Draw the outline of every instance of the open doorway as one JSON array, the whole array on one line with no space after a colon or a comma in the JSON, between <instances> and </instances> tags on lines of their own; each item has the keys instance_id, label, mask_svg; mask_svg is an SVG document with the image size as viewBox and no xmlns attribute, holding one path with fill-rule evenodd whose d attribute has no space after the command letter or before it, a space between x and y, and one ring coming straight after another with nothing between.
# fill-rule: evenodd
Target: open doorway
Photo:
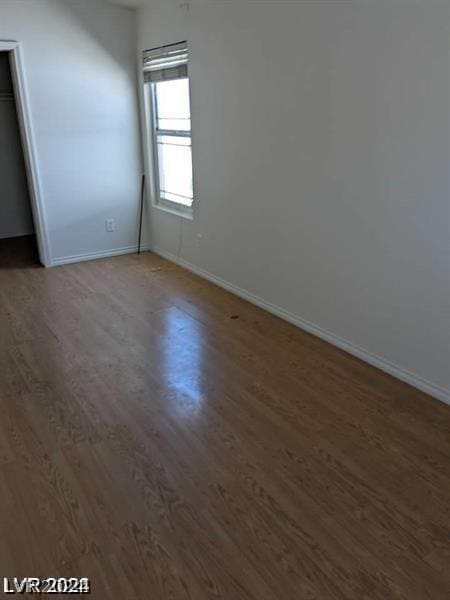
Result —
<instances>
[{"instance_id":1,"label":"open doorway","mask_svg":"<svg viewBox=\"0 0 450 600\"><path fill-rule=\"evenodd\" d=\"M0 58L0 215L0 265L14 265L17 259L18 264L28 263L32 264L38 262L37 244L30 197L15 98L10 61L10 53L6 51L0 51Z\"/></svg>"},{"instance_id":2,"label":"open doorway","mask_svg":"<svg viewBox=\"0 0 450 600\"><path fill-rule=\"evenodd\" d=\"M28 105L28 99L20 44L15 41L0 41L0 221L0 266L14 266L15 259L21 264L42 264L47 267L50 263L47 234L40 190L40 184L34 148L33 132Z\"/></svg>"}]
</instances>

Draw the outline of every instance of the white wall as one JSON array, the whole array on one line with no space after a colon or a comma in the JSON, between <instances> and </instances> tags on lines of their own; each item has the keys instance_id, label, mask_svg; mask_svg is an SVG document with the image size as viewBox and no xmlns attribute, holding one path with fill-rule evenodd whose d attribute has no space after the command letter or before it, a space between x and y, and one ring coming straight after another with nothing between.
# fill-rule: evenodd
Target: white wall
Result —
<instances>
[{"instance_id":1,"label":"white wall","mask_svg":"<svg viewBox=\"0 0 450 600\"><path fill-rule=\"evenodd\" d=\"M12 94L13 90L8 53L0 52L0 238L7 238L32 234L34 230L24 162L14 97L8 98L1 96L3 94Z\"/></svg>"},{"instance_id":2,"label":"white wall","mask_svg":"<svg viewBox=\"0 0 450 600\"><path fill-rule=\"evenodd\" d=\"M34 128L38 165L42 183L43 201L48 224L52 260L118 249L136 244L141 165L136 86L135 40L135 16L131 11L111 5L101 0L0 0L0 39L15 39L22 43L32 122ZM106 233L104 220L111 217L117 221L117 232Z\"/></svg>"},{"instance_id":3,"label":"white wall","mask_svg":"<svg viewBox=\"0 0 450 600\"><path fill-rule=\"evenodd\" d=\"M198 199L194 222L183 221L182 260L244 290L285 312L292 320L321 329L321 334L442 398L449 400L450 324L449 230L450 218L450 2L430 0L354 0L330 2L192 1L189 10L177 0L155 0L139 11L139 50L186 39L190 46L195 175ZM153 208L151 214L151 236L156 249L176 255L182 219Z\"/></svg>"}]
</instances>

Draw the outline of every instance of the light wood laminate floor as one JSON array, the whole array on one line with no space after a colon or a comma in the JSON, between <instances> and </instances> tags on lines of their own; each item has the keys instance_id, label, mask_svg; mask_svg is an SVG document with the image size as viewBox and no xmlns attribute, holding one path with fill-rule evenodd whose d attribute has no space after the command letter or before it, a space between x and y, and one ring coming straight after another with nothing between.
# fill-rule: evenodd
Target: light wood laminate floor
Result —
<instances>
[{"instance_id":1,"label":"light wood laminate floor","mask_svg":"<svg viewBox=\"0 0 450 600\"><path fill-rule=\"evenodd\" d=\"M450 596L450 408L149 252L45 270L31 263L26 243L0 244L0 576L85 576L91 579L93 599L110 600L448 600Z\"/></svg>"}]
</instances>

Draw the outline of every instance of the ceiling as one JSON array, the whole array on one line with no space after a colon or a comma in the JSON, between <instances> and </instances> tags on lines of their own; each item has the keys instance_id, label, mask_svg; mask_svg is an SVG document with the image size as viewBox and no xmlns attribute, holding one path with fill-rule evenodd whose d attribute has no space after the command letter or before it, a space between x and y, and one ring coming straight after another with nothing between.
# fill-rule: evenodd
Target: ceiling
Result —
<instances>
[{"instance_id":1,"label":"ceiling","mask_svg":"<svg viewBox=\"0 0 450 600\"><path fill-rule=\"evenodd\" d=\"M137 8L149 2L151 0L109 0L110 3L127 7L133 9Z\"/></svg>"}]
</instances>

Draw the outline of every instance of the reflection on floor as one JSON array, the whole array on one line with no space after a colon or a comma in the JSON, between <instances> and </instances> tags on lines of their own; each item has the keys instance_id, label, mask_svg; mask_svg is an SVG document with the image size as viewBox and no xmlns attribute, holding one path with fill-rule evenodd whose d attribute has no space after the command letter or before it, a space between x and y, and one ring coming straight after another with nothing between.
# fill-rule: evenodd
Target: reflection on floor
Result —
<instances>
[{"instance_id":1,"label":"reflection on floor","mask_svg":"<svg viewBox=\"0 0 450 600\"><path fill-rule=\"evenodd\" d=\"M230 600L376 599L443 600L449 597L450 408L253 306L148 253L50 269L38 268L24 259L25 253L0 251L0 563L2 576L85 576L91 578L92 597L101 600L225 599Z\"/></svg>"}]
</instances>

